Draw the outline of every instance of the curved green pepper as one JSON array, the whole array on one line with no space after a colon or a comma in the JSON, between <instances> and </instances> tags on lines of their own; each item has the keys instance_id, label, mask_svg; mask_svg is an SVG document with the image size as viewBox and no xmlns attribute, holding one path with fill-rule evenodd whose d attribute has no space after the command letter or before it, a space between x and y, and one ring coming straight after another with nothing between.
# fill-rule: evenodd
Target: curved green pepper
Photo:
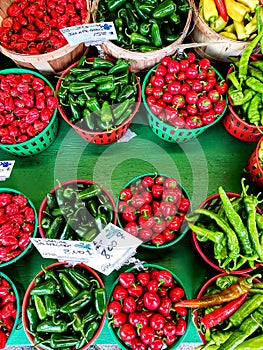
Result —
<instances>
[{"instance_id":1,"label":"curved green pepper","mask_svg":"<svg viewBox=\"0 0 263 350\"><path fill-rule=\"evenodd\" d=\"M159 5L155 10L153 13L153 18L158 19L160 19L171 15L175 12L176 8L176 4L171 0L164 0L163 2L159 4Z\"/></svg>"}]
</instances>

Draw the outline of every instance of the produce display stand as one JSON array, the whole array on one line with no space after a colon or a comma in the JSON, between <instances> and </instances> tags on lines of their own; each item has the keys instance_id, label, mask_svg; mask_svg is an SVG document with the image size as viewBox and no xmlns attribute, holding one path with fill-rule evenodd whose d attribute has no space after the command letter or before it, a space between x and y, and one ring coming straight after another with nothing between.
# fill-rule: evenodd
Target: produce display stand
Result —
<instances>
[{"instance_id":1,"label":"produce display stand","mask_svg":"<svg viewBox=\"0 0 263 350\"><path fill-rule=\"evenodd\" d=\"M141 174L157 170L167 174L174 176L176 172L182 184L189 194L194 209L209 195L216 193L219 186L223 186L226 191L241 193L241 178L244 174L244 169L251 154L256 147L256 143L243 142L236 139L225 130L221 122L213 126L195 140L181 144L170 144L160 139L153 133L148 125L145 109L142 105L129 129L138 134L128 142L116 143L108 145L99 145L89 144L81 138L60 118L59 134L53 144L45 151L37 155L29 157L17 157L0 150L0 160L16 160L11 176L0 185L20 190L31 198L37 210L46 194L57 184L57 179L61 182L76 178L83 179L98 180L113 196L115 200L123 186L132 178ZM194 250L189 231L180 242L169 248L157 250L138 248L136 258L148 263L161 265L173 271L182 281L190 296L195 296L203 283L218 272L209 267ZM17 262L1 269L7 275L11 277L14 283L18 282L25 290L34 276L40 271L42 265L46 266L52 263L54 259L43 259L34 247L29 253ZM8 342L8 346L25 346L30 345L20 321L16 330ZM113 342L106 322L102 331L96 341L97 344L112 344ZM185 338L185 343L201 343L200 338L192 322ZM101 276L109 293L119 271L115 271L108 276ZM14 63L8 61L1 55L1 63L9 67L15 67ZM255 270L260 273L262 268Z\"/></svg>"}]
</instances>

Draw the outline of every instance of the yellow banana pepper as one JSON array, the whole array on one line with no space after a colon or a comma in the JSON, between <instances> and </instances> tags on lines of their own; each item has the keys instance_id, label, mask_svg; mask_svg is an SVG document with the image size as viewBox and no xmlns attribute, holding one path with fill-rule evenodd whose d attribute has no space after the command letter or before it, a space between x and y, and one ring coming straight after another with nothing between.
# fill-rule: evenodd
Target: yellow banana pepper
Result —
<instances>
[{"instance_id":1,"label":"yellow banana pepper","mask_svg":"<svg viewBox=\"0 0 263 350\"><path fill-rule=\"evenodd\" d=\"M222 31L225 27L227 23L228 22L225 22L223 18L220 15L215 21L211 22L210 27L210 28L216 32L218 32Z\"/></svg>"},{"instance_id":2,"label":"yellow banana pepper","mask_svg":"<svg viewBox=\"0 0 263 350\"><path fill-rule=\"evenodd\" d=\"M203 0L200 0L199 5L199 16L203 19L204 19L204 15L203 10L204 6L203 5Z\"/></svg>"},{"instance_id":3,"label":"yellow banana pepper","mask_svg":"<svg viewBox=\"0 0 263 350\"><path fill-rule=\"evenodd\" d=\"M214 0L203 0L203 15L206 22L210 24L212 22L216 20L219 15Z\"/></svg>"},{"instance_id":4,"label":"yellow banana pepper","mask_svg":"<svg viewBox=\"0 0 263 350\"><path fill-rule=\"evenodd\" d=\"M234 0L225 0L225 4L228 15L234 20L238 22L242 22L243 21L246 14L250 12L250 8Z\"/></svg>"},{"instance_id":5,"label":"yellow banana pepper","mask_svg":"<svg viewBox=\"0 0 263 350\"><path fill-rule=\"evenodd\" d=\"M229 39L234 40L238 40L236 35L235 34L230 32L223 31L219 33L221 34L219 35L221 35Z\"/></svg>"},{"instance_id":6,"label":"yellow banana pepper","mask_svg":"<svg viewBox=\"0 0 263 350\"><path fill-rule=\"evenodd\" d=\"M249 33L247 36L246 30L244 25L244 21L240 22L238 22L234 20L234 25L237 37L238 40L242 40L246 41L248 39L249 35Z\"/></svg>"},{"instance_id":7,"label":"yellow banana pepper","mask_svg":"<svg viewBox=\"0 0 263 350\"><path fill-rule=\"evenodd\" d=\"M233 23L229 25L224 28L224 31L232 33L235 33L235 30L234 23Z\"/></svg>"},{"instance_id":8,"label":"yellow banana pepper","mask_svg":"<svg viewBox=\"0 0 263 350\"><path fill-rule=\"evenodd\" d=\"M236 0L240 3L241 3L246 6L250 8L251 12L255 12L256 8L256 7L259 3L259 1L257 0Z\"/></svg>"},{"instance_id":9,"label":"yellow banana pepper","mask_svg":"<svg viewBox=\"0 0 263 350\"><path fill-rule=\"evenodd\" d=\"M255 14L251 21L246 24L245 29L247 35L249 36L253 33L257 31L258 27L257 20L257 14Z\"/></svg>"}]
</instances>

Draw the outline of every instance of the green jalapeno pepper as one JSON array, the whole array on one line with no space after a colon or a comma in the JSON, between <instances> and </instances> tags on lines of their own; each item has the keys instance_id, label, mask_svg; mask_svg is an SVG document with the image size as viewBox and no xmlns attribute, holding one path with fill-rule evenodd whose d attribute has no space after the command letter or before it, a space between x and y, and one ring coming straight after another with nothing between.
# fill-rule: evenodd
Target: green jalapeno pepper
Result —
<instances>
[{"instance_id":1,"label":"green jalapeno pepper","mask_svg":"<svg viewBox=\"0 0 263 350\"><path fill-rule=\"evenodd\" d=\"M96 69L109 69L114 66L114 63L110 60L105 59L98 57L97 57L92 61L88 63L92 64L93 68Z\"/></svg>"},{"instance_id":2,"label":"green jalapeno pepper","mask_svg":"<svg viewBox=\"0 0 263 350\"><path fill-rule=\"evenodd\" d=\"M117 98L117 101L120 103L127 99L128 99L134 95L135 94L135 90L133 85L126 85L120 93Z\"/></svg>"},{"instance_id":3,"label":"green jalapeno pepper","mask_svg":"<svg viewBox=\"0 0 263 350\"><path fill-rule=\"evenodd\" d=\"M105 313L106 309L106 292L105 288L97 288L94 292L95 302L95 306L96 310L99 315L103 315Z\"/></svg>"},{"instance_id":4,"label":"green jalapeno pepper","mask_svg":"<svg viewBox=\"0 0 263 350\"><path fill-rule=\"evenodd\" d=\"M28 321L28 325L29 329L31 332L35 332L36 329L39 322L38 316L36 308L33 304L31 299L30 298L30 302L26 309L26 313Z\"/></svg>"},{"instance_id":5,"label":"green jalapeno pepper","mask_svg":"<svg viewBox=\"0 0 263 350\"><path fill-rule=\"evenodd\" d=\"M41 227L45 230L49 229L49 227L50 227L52 223L52 219L49 217L44 217L41 221Z\"/></svg>"},{"instance_id":6,"label":"green jalapeno pepper","mask_svg":"<svg viewBox=\"0 0 263 350\"><path fill-rule=\"evenodd\" d=\"M154 46L158 47L162 46L162 39L159 26L157 23L153 23L151 29L151 39Z\"/></svg>"},{"instance_id":7,"label":"green jalapeno pepper","mask_svg":"<svg viewBox=\"0 0 263 350\"><path fill-rule=\"evenodd\" d=\"M85 273L78 269L73 267L67 269L67 272L70 276L72 280L73 281L80 287L84 289L85 288L89 288L91 284L90 279Z\"/></svg>"},{"instance_id":8,"label":"green jalapeno pepper","mask_svg":"<svg viewBox=\"0 0 263 350\"><path fill-rule=\"evenodd\" d=\"M104 70L98 69L92 69L92 70L85 72L82 73L77 76L77 81L82 81L86 80L91 79L98 76L102 76L106 75L106 72Z\"/></svg>"},{"instance_id":9,"label":"green jalapeno pepper","mask_svg":"<svg viewBox=\"0 0 263 350\"><path fill-rule=\"evenodd\" d=\"M51 210L57 207L58 205L57 200L54 194L48 193L46 197L47 197L47 207Z\"/></svg>"},{"instance_id":10,"label":"green jalapeno pepper","mask_svg":"<svg viewBox=\"0 0 263 350\"><path fill-rule=\"evenodd\" d=\"M108 122L110 123L113 119L112 113L111 109L110 104L108 101L104 101L102 105L101 120L104 123L108 123Z\"/></svg>"},{"instance_id":11,"label":"green jalapeno pepper","mask_svg":"<svg viewBox=\"0 0 263 350\"><path fill-rule=\"evenodd\" d=\"M96 97L91 97L90 99L89 95L86 102L86 107L92 112L99 116L101 112L101 108L99 103Z\"/></svg>"},{"instance_id":12,"label":"green jalapeno pepper","mask_svg":"<svg viewBox=\"0 0 263 350\"><path fill-rule=\"evenodd\" d=\"M122 59L118 59L116 62L116 63L108 72L108 74L115 74L124 72L128 70L129 68L129 63L126 61Z\"/></svg>"},{"instance_id":13,"label":"green jalapeno pepper","mask_svg":"<svg viewBox=\"0 0 263 350\"><path fill-rule=\"evenodd\" d=\"M89 82L77 81L79 82L71 82L69 86L69 91L74 94L81 93L84 91L82 90L88 91L93 90L96 86L96 84Z\"/></svg>"},{"instance_id":14,"label":"green jalapeno pepper","mask_svg":"<svg viewBox=\"0 0 263 350\"><path fill-rule=\"evenodd\" d=\"M165 17L167 17L171 15L175 12L176 8L176 7L175 3L171 0L164 0L164 1L160 3L154 11L153 14L153 18L157 19L161 19Z\"/></svg>"},{"instance_id":15,"label":"green jalapeno pepper","mask_svg":"<svg viewBox=\"0 0 263 350\"><path fill-rule=\"evenodd\" d=\"M56 334L52 334L51 337L50 343L52 348L54 349L58 349L62 348L64 349L67 347L74 348L79 341L78 337L76 336L62 335Z\"/></svg>"},{"instance_id":16,"label":"green jalapeno pepper","mask_svg":"<svg viewBox=\"0 0 263 350\"><path fill-rule=\"evenodd\" d=\"M120 8L121 7L125 4L126 0L110 0L107 4L107 6L109 10L109 11L113 12Z\"/></svg>"},{"instance_id":17,"label":"green jalapeno pepper","mask_svg":"<svg viewBox=\"0 0 263 350\"><path fill-rule=\"evenodd\" d=\"M125 32L126 36L129 38L132 43L143 44L151 44L151 40L147 38L147 37L140 34L136 32L132 32L132 34L128 34L127 29L126 27Z\"/></svg>"},{"instance_id":18,"label":"green jalapeno pepper","mask_svg":"<svg viewBox=\"0 0 263 350\"><path fill-rule=\"evenodd\" d=\"M68 96L68 97L70 109L71 110L71 114L70 119L69 117L70 122L75 123L80 119L81 115L81 111L79 106L77 102L73 96L71 95Z\"/></svg>"},{"instance_id":19,"label":"green jalapeno pepper","mask_svg":"<svg viewBox=\"0 0 263 350\"><path fill-rule=\"evenodd\" d=\"M30 295L50 295L55 294L56 290L57 284L55 281L50 279L51 280L48 280L38 284L31 289L30 291Z\"/></svg>"},{"instance_id":20,"label":"green jalapeno pepper","mask_svg":"<svg viewBox=\"0 0 263 350\"><path fill-rule=\"evenodd\" d=\"M151 15L154 11L156 7L156 6L145 3L141 4L140 3L139 7L141 11L144 11L142 12L148 15Z\"/></svg>"},{"instance_id":21,"label":"green jalapeno pepper","mask_svg":"<svg viewBox=\"0 0 263 350\"><path fill-rule=\"evenodd\" d=\"M35 307L38 317L40 320L44 320L47 316L46 309L44 302L41 296L37 295L33 295L33 298Z\"/></svg>"},{"instance_id":22,"label":"green jalapeno pepper","mask_svg":"<svg viewBox=\"0 0 263 350\"><path fill-rule=\"evenodd\" d=\"M93 297L91 291L87 290L82 290L77 296L70 300L60 307L60 312L68 314L75 312L79 312L78 311L83 309L84 308L91 302Z\"/></svg>"},{"instance_id":23,"label":"green jalapeno pepper","mask_svg":"<svg viewBox=\"0 0 263 350\"><path fill-rule=\"evenodd\" d=\"M115 126L122 125L120 124L124 123L124 121L130 117L132 113L132 108L128 108L121 116L117 121L116 119Z\"/></svg>"},{"instance_id":24,"label":"green jalapeno pepper","mask_svg":"<svg viewBox=\"0 0 263 350\"><path fill-rule=\"evenodd\" d=\"M55 218L45 234L45 238L48 239L54 239L58 238L60 230L61 230L63 223L64 220L62 215L60 215Z\"/></svg>"},{"instance_id":25,"label":"green jalapeno pepper","mask_svg":"<svg viewBox=\"0 0 263 350\"><path fill-rule=\"evenodd\" d=\"M48 316L53 316L59 309L58 305L58 301L54 295L50 295L46 294L44 296L44 300L46 308L46 312Z\"/></svg>"},{"instance_id":26,"label":"green jalapeno pepper","mask_svg":"<svg viewBox=\"0 0 263 350\"><path fill-rule=\"evenodd\" d=\"M96 184L93 184L91 185L85 189L78 193L77 198L81 200L84 200L89 199L98 195L102 192L101 186L100 186Z\"/></svg>"},{"instance_id":27,"label":"green jalapeno pepper","mask_svg":"<svg viewBox=\"0 0 263 350\"><path fill-rule=\"evenodd\" d=\"M71 279L65 274L67 273L61 272L59 274L59 278L61 282L61 284L67 295L71 297L72 298L76 297L80 292L80 291L79 287L75 285Z\"/></svg>"},{"instance_id":28,"label":"green jalapeno pepper","mask_svg":"<svg viewBox=\"0 0 263 350\"><path fill-rule=\"evenodd\" d=\"M86 343L88 341L92 338L99 327L99 325L98 321L92 321L92 322L88 324L86 329L85 332L85 338L83 338L80 340L78 342L75 346L76 349L79 349L83 347Z\"/></svg>"},{"instance_id":29,"label":"green jalapeno pepper","mask_svg":"<svg viewBox=\"0 0 263 350\"><path fill-rule=\"evenodd\" d=\"M102 83L101 82L98 86L97 84L97 91L102 92L110 92L114 91L116 86L114 82L110 81Z\"/></svg>"}]
</instances>

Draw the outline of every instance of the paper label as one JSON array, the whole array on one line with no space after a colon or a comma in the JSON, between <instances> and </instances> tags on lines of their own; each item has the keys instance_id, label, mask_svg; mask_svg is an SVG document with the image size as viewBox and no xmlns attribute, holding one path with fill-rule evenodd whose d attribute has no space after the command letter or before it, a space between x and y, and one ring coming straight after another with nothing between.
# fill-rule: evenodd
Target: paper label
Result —
<instances>
[{"instance_id":1,"label":"paper label","mask_svg":"<svg viewBox=\"0 0 263 350\"><path fill-rule=\"evenodd\" d=\"M115 27L113 22L101 22L99 23L95 23L85 24L69 27L64 28L60 30L70 45L73 46L83 42L87 45L95 45L103 42L107 40L117 40L117 35Z\"/></svg>"},{"instance_id":2,"label":"paper label","mask_svg":"<svg viewBox=\"0 0 263 350\"><path fill-rule=\"evenodd\" d=\"M15 163L15 161L11 161L7 160L9 161L0 161L0 181L3 181L10 177L13 167Z\"/></svg>"},{"instance_id":3,"label":"paper label","mask_svg":"<svg viewBox=\"0 0 263 350\"><path fill-rule=\"evenodd\" d=\"M52 258L73 263L82 262L102 273L109 275L114 269L118 269L136 253L136 249L142 242L142 241L110 222L97 236L92 242L73 241L53 239L31 238L31 240L43 258Z\"/></svg>"}]
</instances>

